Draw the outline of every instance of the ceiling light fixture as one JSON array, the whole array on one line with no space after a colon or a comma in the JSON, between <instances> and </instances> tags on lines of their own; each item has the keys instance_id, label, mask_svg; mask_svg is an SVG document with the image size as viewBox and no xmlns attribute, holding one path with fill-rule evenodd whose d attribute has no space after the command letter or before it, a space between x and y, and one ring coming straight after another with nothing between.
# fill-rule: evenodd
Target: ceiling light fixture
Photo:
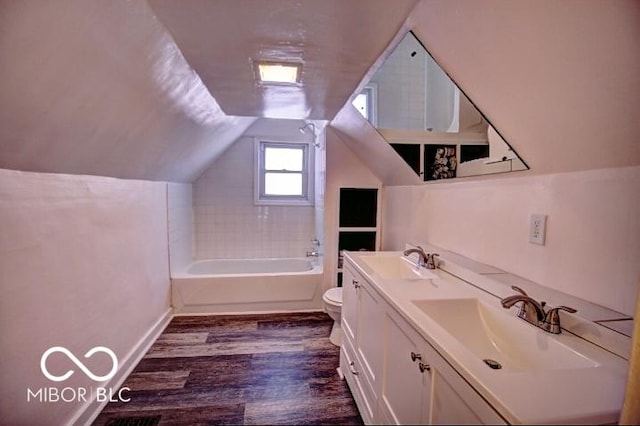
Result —
<instances>
[{"instance_id":1,"label":"ceiling light fixture","mask_svg":"<svg viewBox=\"0 0 640 426\"><path fill-rule=\"evenodd\" d=\"M259 80L264 83L289 84L300 84L300 73L301 65L296 63L274 62L258 62L257 64L258 76Z\"/></svg>"}]
</instances>

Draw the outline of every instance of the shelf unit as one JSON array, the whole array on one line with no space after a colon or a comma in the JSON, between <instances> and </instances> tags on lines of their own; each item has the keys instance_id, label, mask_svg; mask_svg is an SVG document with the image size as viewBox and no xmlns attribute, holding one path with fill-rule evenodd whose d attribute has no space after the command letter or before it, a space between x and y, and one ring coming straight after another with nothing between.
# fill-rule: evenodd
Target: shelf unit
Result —
<instances>
[{"instance_id":1,"label":"shelf unit","mask_svg":"<svg viewBox=\"0 0 640 426\"><path fill-rule=\"evenodd\" d=\"M356 251L361 250L372 251L379 250L380 245L379 218L380 205L379 188L343 187L339 190L338 250L337 286L341 288L342 282L343 250Z\"/></svg>"},{"instance_id":2,"label":"shelf unit","mask_svg":"<svg viewBox=\"0 0 640 426\"><path fill-rule=\"evenodd\" d=\"M430 164L434 163L435 151L439 148L448 148L453 151L454 163L457 169L458 164L463 161L468 161L480 158L487 158L489 154L489 144L467 143L394 143L389 143L394 149L413 170L417 174L425 181L434 179L430 173L431 169ZM457 177L455 172L449 177Z\"/></svg>"}]
</instances>

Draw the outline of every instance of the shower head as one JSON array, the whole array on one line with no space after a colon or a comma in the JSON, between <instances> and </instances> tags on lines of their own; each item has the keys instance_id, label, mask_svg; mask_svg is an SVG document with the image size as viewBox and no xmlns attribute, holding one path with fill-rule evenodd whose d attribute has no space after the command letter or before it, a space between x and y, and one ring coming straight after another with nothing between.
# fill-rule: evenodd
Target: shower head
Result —
<instances>
[{"instance_id":1,"label":"shower head","mask_svg":"<svg viewBox=\"0 0 640 426\"><path fill-rule=\"evenodd\" d=\"M313 122L309 122L309 123L304 124L304 126L300 127L299 130L301 134L305 134L307 128L311 128L311 129L312 132L315 138L316 134L316 130L315 125Z\"/></svg>"},{"instance_id":2,"label":"shower head","mask_svg":"<svg viewBox=\"0 0 640 426\"><path fill-rule=\"evenodd\" d=\"M313 138L313 144L316 148L320 148L320 144L317 140L318 135L316 133L316 127L314 123L312 122L308 122L299 128L300 133L304 135L305 133L306 135L306 129L309 128L311 129Z\"/></svg>"}]
</instances>

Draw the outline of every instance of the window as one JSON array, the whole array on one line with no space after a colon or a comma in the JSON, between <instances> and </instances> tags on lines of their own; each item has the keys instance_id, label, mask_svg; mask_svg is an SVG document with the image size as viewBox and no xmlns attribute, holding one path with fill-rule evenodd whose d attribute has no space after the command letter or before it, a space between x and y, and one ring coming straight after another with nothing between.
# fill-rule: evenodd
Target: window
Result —
<instances>
[{"instance_id":1,"label":"window","mask_svg":"<svg viewBox=\"0 0 640 426\"><path fill-rule=\"evenodd\" d=\"M373 83L370 83L356 96L352 103L356 109L360 112L363 117L372 123L372 125L377 126L377 85Z\"/></svg>"},{"instance_id":2,"label":"window","mask_svg":"<svg viewBox=\"0 0 640 426\"><path fill-rule=\"evenodd\" d=\"M279 142L256 140L256 175L254 193L255 204L304 205L313 205L312 187L313 182L312 153L309 143Z\"/></svg>"}]
</instances>

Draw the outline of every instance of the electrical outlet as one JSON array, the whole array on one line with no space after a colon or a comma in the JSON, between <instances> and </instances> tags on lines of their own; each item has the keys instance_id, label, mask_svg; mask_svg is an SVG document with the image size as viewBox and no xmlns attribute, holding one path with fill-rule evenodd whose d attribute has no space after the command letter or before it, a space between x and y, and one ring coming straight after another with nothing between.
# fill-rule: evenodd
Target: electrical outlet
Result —
<instances>
[{"instance_id":1,"label":"electrical outlet","mask_svg":"<svg viewBox=\"0 0 640 426\"><path fill-rule=\"evenodd\" d=\"M542 214L531 214L530 218L529 233L529 242L534 244L545 245L545 236L546 222L547 216Z\"/></svg>"}]
</instances>

